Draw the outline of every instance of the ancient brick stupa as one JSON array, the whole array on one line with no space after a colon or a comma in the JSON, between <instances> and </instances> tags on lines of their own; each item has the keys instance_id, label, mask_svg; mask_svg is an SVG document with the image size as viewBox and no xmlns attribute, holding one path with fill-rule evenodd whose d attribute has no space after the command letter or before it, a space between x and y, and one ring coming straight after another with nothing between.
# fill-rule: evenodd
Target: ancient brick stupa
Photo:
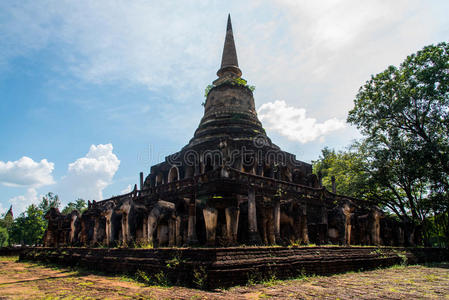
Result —
<instances>
[{"instance_id":1,"label":"ancient brick stupa","mask_svg":"<svg viewBox=\"0 0 449 300\"><path fill-rule=\"evenodd\" d=\"M225 246L244 244L334 243L339 244L400 244L407 240L402 229L390 219L384 218L379 210L356 199L339 195L322 187L310 164L296 160L295 156L282 150L271 142L257 116L252 89L241 76L230 17L228 17L225 42L218 77L208 91L204 107L204 115L190 142L177 153L167 156L164 161L151 167L149 175L144 179L143 173L140 174L140 187L127 194L100 201L89 201L88 210L81 215L76 211L64 216L55 208L46 215L50 222L43 241L46 246L79 245L90 246L114 246L138 244L150 244L155 247L196 245Z\"/></svg>"}]
</instances>

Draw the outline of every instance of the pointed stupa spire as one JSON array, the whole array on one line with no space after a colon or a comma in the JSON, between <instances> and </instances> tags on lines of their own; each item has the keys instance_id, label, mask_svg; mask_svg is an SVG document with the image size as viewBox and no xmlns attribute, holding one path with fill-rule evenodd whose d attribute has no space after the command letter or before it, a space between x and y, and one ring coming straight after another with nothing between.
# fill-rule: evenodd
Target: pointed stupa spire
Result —
<instances>
[{"instance_id":1,"label":"pointed stupa spire","mask_svg":"<svg viewBox=\"0 0 449 300\"><path fill-rule=\"evenodd\" d=\"M223 77L228 74L239 77L243 74L239 68L237 56L234 40L232 27L230 14L228 14L227 28L226 33L225 41L223 50L221 68L217 72L218 77Z\"/></svg>"},{"instance_id":2,"label":"pointed stupa spire","mask_svg":"<svg viewBox=\"0 0 449 300\"><path fill-rule=\"evenodd\" d=\"M9 209L5 215L5 217L9 215L13 218L12 204Z\"/></svg>"}]
</instances>

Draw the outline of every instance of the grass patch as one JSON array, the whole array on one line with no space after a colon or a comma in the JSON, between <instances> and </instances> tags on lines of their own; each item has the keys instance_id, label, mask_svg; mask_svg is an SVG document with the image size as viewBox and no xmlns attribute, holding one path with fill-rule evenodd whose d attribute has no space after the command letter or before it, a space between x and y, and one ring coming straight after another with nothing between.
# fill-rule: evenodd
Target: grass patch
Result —
<instances>
[{"instance_id":1,"label":"grass patch","mask_svg":"<svg viewBox=\"0 0 449 300\"><path fill-rule=\"evenodd\" d=\"M78 285L83 287L88 286L90 286L94 284L95 283L90 281L86 281L84 282L78 283Z\"/></svg>"},{"instance_id":2,"label":"grass patch","mask_svg":"<svg viewBox=\"0 0 449 300\"><path fill-rule=\"evenodd\" d=\"M136 280L144 283L147 285L151 286L168 287L171 285L169 280L165 273L162 271L159 272L154 274L150 274L146 272L139 270L138 269L135 275Z\"/></svg>"},{"instance_id":3,"label":"grass patch","mask_svg":"<svg viewBox=\"0 0 449 300\"><path fill-rule=\"evenodd\" d=\"M0 256L0 261L14 261L14 262L19 260L19 257L17 256Z\"/></svg>"},{"instance_id":4,"label":"grass patch","mask_svg":"<svg viewBox=\"0 0 449 300\"><path fill-rule=\"evenodd\" d=\"M53 272L46 268L40 266L28 268L34 264L11 261L0 263L0 273L6 270L10 273L0 276L4 281L9 281L12 273L15 281L31 280L25 284L21 283L8 283L6 288L1 291L2 296L23 299L41 299L45 297L49 299L106 299L125 298L158 299L170 299L174 297L185 299L211 299L215 298L230 299L246 298L251 299L263 299L267 298L286 299L292 298L301 299L320 299L324 298L357 299L363 298L376 299L401 298L405 296L409 299L440 298L449 294L449 274L446 263L423 265L404 266L400 265L364 272L350 272L329 276L319 276L306 274L305 269L293 279L285 280L279 280L278 276L284 275L268 272L264 273L266 277L259 281L263 274L255 272L253 276L261 284L255 285L234 286L228 289L216 289L212 291L191 289L182 287L166 288L166 279L164 273L143 273L151 287L143 286L142 281L134 283L136 274L130 275L108 275L104 277L93 276L91 271L86 272L88 276L78 276L77 273L69 274L70 269L82 273L85 269L75 268L62 268L57 272ZM179 258L170 260L170 265L175 266ZM203 275L199 274L200 280Z\"/></svg>"},{"instance_id":5,"label":"grass patch","mask_svg":"<svg viewBox=\"0 0 449 300\"><path fill-rule=\"evenodd\" d=\"M424 275L424 278L426 281L433 282L439 279L438 277L432 274L428 274L430 275Z\"/></svg>"}]
</instances>

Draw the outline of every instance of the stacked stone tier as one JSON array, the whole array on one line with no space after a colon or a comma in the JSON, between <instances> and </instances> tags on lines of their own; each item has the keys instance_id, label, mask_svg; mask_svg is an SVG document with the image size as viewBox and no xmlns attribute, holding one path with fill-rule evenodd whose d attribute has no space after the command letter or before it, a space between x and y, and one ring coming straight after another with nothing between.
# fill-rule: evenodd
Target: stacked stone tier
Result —
<instances>
[{"instance_id":1,"label":"stacked stone tier","mask_svg":"<svg viewBox=\"0 0 449 300\"><path fill-rule=\"evenodd\" d=\"M258 136L262 136L266 137L266 133L257 117L253 95L250 89L247 87L230 83L225 83L215 87L209 92L205 105L205 113L193 137L189 144L191 146L202 143L209 140L225 138L243 140L241 139L251 140Z\"/></svg>"}]
</instances>

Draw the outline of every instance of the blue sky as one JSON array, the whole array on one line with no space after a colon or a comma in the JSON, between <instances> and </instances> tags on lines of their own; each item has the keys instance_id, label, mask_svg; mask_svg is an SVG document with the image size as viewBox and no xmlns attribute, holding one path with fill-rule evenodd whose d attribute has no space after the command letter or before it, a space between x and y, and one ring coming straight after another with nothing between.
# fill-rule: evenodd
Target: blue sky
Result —
<instances>
[{"instance_id":1,"label":"blue sky","mask_svg":"<svg viewBox=\"0 0 449 300\"><path fill-rule=\"evenodd\" d=\"M310 1L288 0L258 1L180 1L164 3L160 1L100 1L0 1L0 156L0 214L12 204L16 214L49 191L59 194L64 204L77 198L98 199L120 194L138 181L138 172L147 174L151 165L157 163L186 144L191 137L203 113L204 88L214 80L219 66L224 39L227 13L231 12L240 67L249 83L256 86L255 98L259 116L273 141L284 149L297 155L298 159L310 162L318 157L323 146L342 149L360 135L344 122L358 88L372 75L382 71L389 65L397 65L408 55L429 44L447 41L449 34L449 1Z\"/></svg>"}]
</instances>

